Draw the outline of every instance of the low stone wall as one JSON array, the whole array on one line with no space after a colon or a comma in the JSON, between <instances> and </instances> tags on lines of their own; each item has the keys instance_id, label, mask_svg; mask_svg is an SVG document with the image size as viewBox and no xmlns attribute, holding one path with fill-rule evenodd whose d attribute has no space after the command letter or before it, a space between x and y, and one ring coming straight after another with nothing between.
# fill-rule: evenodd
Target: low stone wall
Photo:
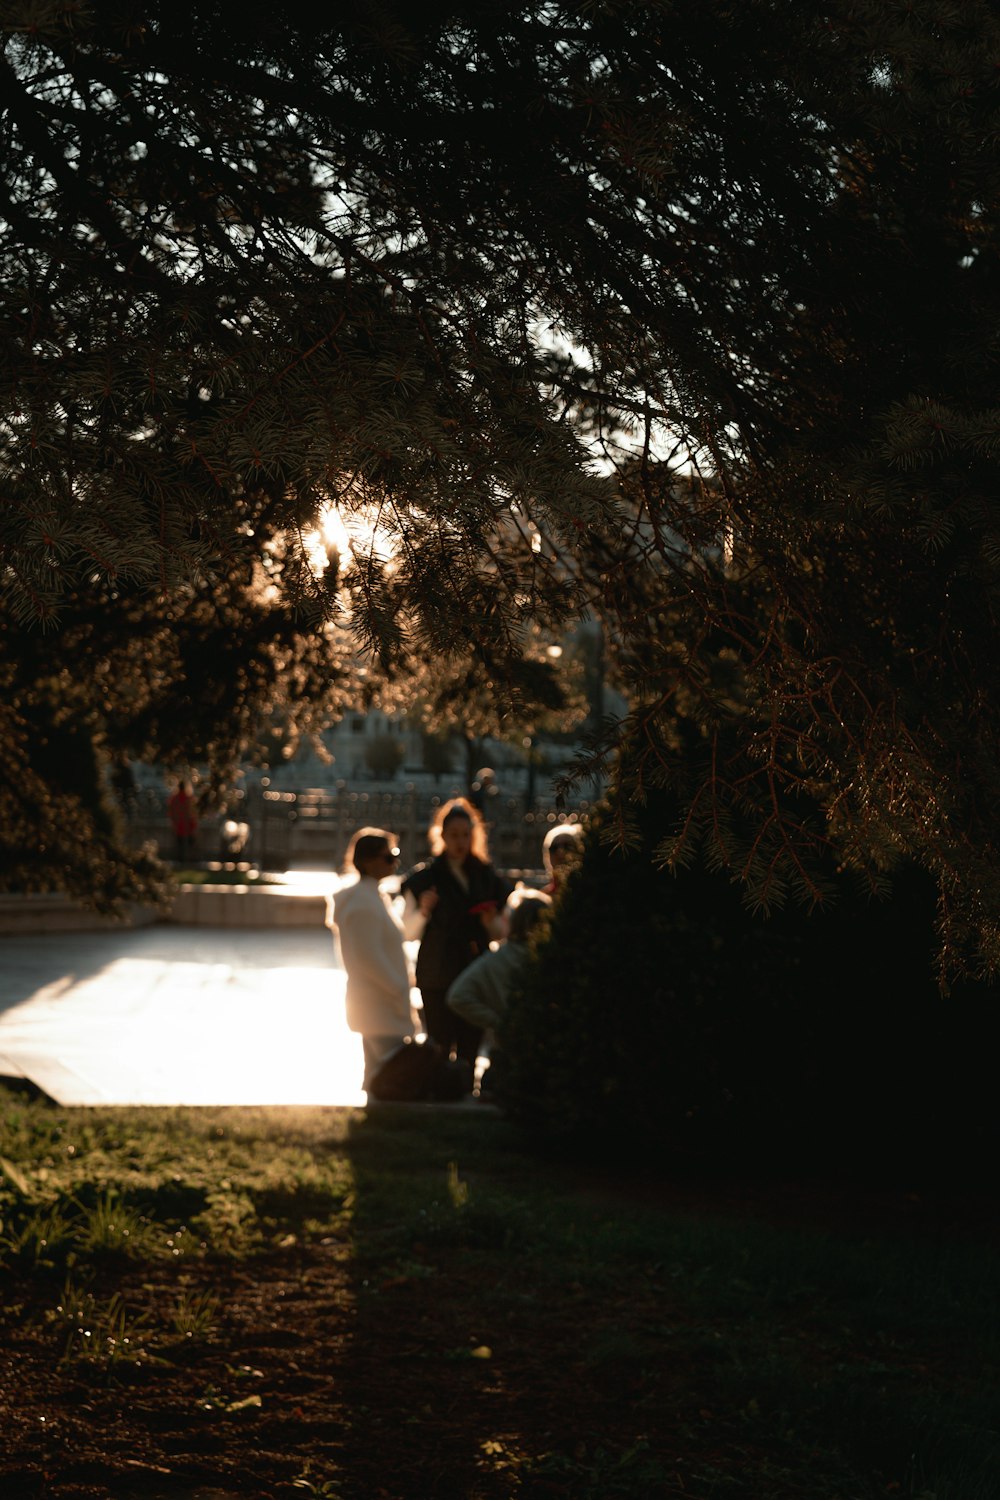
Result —
<instances>
[{"instance_id":1,"label":"low stone wall","mask_svg":"<svg viewBox=\"0 0 1000 1500\"><path fill-rule=\"evenodd\" d=\"M0 894L0 934L29 934L53 932L122 930L159 921L182 925L243 928L296 928L323 927L326 915L326 897L321 894L299 892L278 886L207 884L182 886L172 893L167 907L159 909L131 905L124 919L105 918L68 896L56 894ZM538 887L547 880L544 870L513 870L505 872L511 880Z\"/></svg>"},{"instance_id":2,"label":"low stone wall","mask_svg":"<svg viewBox=\"0 0 1000 1500\"><path fill-rule=\"evenodd\" d=\"M70 897L54 893L0 894L0 934L42 935L47 933L127 930L156 922L228 928L323 927L327 908L324 896L288 892L283 889L225 885L192 885L179 888L162 910L131 904L122 919L103 916Z\"/></svg>"},{"instance_id":3,"label":"low stone wall","mask_svg":"<svg viewBox=\"0 0 1000 1500\"><path fill-rule=\"evenodd\" d=\"M270 927L323 927L326 913L326 899L322 895L298 893L280 888L206 884L182 886L172 898L170 908L160 919L176 924L219 927L257 928Z\"/></svg>"},{"instance_id":4,"label":"low stone wall","mask_svg":"<svg viewBox=\"0 0 1000 1500\"><path fill-rule=\"evenodd\" d=\"M32 935L52 932L121 930L147 925L155 921L157 914L154 910L131 903L123 919L103 916L71 897L56 893L27 893L23 894L0 894L0 934Z\"/></svg>"}]
</instances>

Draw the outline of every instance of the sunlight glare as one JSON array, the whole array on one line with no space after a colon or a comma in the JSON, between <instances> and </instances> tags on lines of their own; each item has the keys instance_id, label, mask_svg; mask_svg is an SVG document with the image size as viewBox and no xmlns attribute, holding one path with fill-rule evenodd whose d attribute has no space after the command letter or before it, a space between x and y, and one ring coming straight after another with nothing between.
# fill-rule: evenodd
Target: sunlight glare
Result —
<instances>
[{"instance_id":1,"label":"sunlight glare","mask_svg":"<svg viewBox=\"0 0 1000 1500\"><path fill-rule=\"evenodd\" d=\"M340 557L342 566L357 556L376 556L384 562L391 562L393 552L392 541L386 527L380 523L378 513L370 508L344 513L336 503L331 502L320 511L316 526L307 528L301 534L310 566L315 576L322 577L329 564L329 553L335 551Z\"/></svg>"},{"instance_id":2,"label":"sunlight glare","mask_svg":"<svg viewBox=\"0 0 1000 1500\"><path fill-rule=\"evenodd\" d=\"M335 549L343 557L349 553L351 545L351 535L336 505L331 504L322 511L319 518L321 535L327 547Z\"/></svg>"},{"instance_id":3,"label":"sunlight glare","mask_svg":"<svg viewBox=\"0 0 1000 1500\"><path fill-rule=\"evenodd\" d=\"M344 1011L345 975L341 969L310 964L274 968L177 960L167 964L138 957L120 957L77 979L68 995L65 980L53 982L0 1016L0 1052L64 1102L118 1105L359 1105L365 1099L360 1086L363 1063L360 1038L347 1029Z\"/></svg>"}]
</instances>

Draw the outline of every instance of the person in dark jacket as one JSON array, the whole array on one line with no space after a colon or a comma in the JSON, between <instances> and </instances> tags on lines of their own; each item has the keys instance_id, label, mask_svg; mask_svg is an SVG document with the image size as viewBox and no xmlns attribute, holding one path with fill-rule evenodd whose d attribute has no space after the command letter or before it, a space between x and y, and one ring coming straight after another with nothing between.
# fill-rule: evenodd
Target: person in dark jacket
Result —
<instances>
[{"instance_id":1,"label":"person in dark jacket","mask_svg":"<svg viewBox=\"0 0 1000 1500\"><path fill-rule=\"evenodd\" d=\"M405 900L403 923L405 937L419 940L415 977L421 996L426 1033L449 1055L453 1052L470 1066L470 1087L483 1029L472 1025L449 1008L444 997L453 981L475 959L488 950L491 939L505 936L504 906L513 886L501 877L489 861L486 833L481 817L465 798L455 798L441 806L427 833L433 859L416 867L400 886Z\"/></svg>"}]
</instances>

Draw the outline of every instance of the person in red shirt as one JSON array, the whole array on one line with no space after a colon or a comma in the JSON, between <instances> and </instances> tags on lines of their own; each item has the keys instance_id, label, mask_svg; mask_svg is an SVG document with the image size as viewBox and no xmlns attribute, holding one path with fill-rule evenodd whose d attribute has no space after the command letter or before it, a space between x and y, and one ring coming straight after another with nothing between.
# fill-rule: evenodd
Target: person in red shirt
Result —
<instances>
[{"instance_id":1,"label":"person in red shirt","mask_svg":"<svg viewBox=\"0 0 1000 1500\"><path fill-rule=\"evenodd\" d=\"M178 861L189 859L194 855L198 823L195 801L188 783L181 779L167 801L167 811L175 838L175 856Z\"/></svg>"}]
</instances>

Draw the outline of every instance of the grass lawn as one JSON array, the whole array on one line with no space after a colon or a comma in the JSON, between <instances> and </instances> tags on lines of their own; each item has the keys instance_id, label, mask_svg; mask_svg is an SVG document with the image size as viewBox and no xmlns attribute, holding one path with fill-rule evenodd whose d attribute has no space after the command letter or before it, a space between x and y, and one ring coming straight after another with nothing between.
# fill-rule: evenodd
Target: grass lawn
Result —
<instances>
[{"instance_id":1,"label":"grass lawn","mask_svg":"<svg viewBox=\"0 0 1000 1500\"><path fill-rule=\"evenodd\" d=\"M0 1319L0 1494L6 1500L103 1497L184 1500L261 1497L681 1497L993 1500L999 1490L996 1218L984 1201L802 1183L752 1184L601 1170L540 1158L502 1118L462 1108L384 1107L378 1110L63 1110L0 1091Z\"/></svg>"}]
</instances>

